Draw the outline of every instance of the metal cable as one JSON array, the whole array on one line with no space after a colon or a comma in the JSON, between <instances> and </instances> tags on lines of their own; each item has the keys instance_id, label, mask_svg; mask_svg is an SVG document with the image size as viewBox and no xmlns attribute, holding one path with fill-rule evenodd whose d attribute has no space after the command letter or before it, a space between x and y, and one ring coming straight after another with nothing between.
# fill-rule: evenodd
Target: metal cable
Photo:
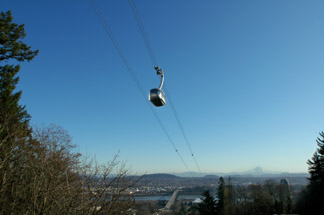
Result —
<instances>
[{"instance_id":1,"label":"metal cable","mask_svg":"<svg viewBox=\"0 0 324 215\"><path fill-rule=\"evenodd\" d=\"M189 141L180 119L177 113L174 105L171 98L170 93L169 93L167 88L165 87L166 94L168 95L169 102L171 106L171 108L173 112L179 127L184 138L190 152L192 157L199 172L202 174L202 172L195 157L192 149L189 143Z\"/></svg>"},{"instance_id":2,"label":"metal cable","mask_svg":"<svg viewBox=\"0 0 324 215\"><path fill-rule=\"evenodd\" d=\"M140 31L142 35L144 41L147 48L153 64L154 66L158 66L157 61L147 35L142 21L139 14L136 6L134 0L129 0L130 5L136 21L138 25ZM180 119L177 113L169 92L168 91L167 86L164 87L164 88L170 102L169 102L171 106L172 111L175 117L182 134L185 140L187 146L190 152L196 166L199 172L202 174L202 172L194 155L193 151L191 147L185 131L182 124Z\"/></svg>"},{"instance_id":3,"label":"metal cable","mask_svg":"<svg viewBox=\"0 0 324 215\"><path fill-rule=\"evenodd\" d=\"M146 46L150 55L152 62L154 66L158 66L157 61L152 48L151 46L148 38L142 21L140 16L139 15L137 8L134 1L133 0L129 0L130 5L137 23L139 27L139 29L144 40Z\"/></svg>"},{"instance_id":4,"label":"metal cable","mask_svg":"<svg viewBox=\"0 0 324 215\"><path fill-rule=\"evenodd\" d=\"M187 171L191 172L187 165L174 143L166 129L161 120L154 109L150 104L148 100L144 90L131 67L121 49L117 41L113 35L111 30L108 25L101 13L95 2L95 0L89 0L90 3L101 23L104 28L105 31L111 40L126 67L128 71L131 75L142 95L144 99L148 105L158 123L167 137L167 138L178 155L183 164L187 170Z\"/></svg>"}]
</instances>

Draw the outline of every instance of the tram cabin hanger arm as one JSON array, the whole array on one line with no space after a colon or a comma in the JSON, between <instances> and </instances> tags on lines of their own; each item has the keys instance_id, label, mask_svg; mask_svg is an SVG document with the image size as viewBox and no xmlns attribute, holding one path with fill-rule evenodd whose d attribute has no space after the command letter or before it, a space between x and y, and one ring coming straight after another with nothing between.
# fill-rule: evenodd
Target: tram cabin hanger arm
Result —
<instances>
[{"instance_id":1,"label":"tram cabin hanger arm","mask_svg":"<svg viewBox=\"0 0 324 215\"><path fill-rule=\"evenodd\" d=\"M153 104L154 105L158 107L163 106L166 104L166 97L163 91L162 92L162 88L164 81L164 75L163 70L158 67L160 66L156 66L154 67L157 72L158 73L156 74L161 76L161 80L160 85L158 88L155 88L150 90L149 99Z\"/></svg>"}]
</instances>

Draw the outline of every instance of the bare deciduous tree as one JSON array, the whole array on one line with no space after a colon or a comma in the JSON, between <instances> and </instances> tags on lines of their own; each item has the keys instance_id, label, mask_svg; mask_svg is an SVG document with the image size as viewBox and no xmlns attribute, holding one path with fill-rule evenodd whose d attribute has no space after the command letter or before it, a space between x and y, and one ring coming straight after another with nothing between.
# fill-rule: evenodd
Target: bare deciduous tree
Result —
<instances>
[{"instance_id":1,"label":"bare deciduous tree","mask_svg":"<svg viewBox=\"0 0 324 215\"><path fill-rule=\"evenodd\" d=\"M45 209L54 212L67 214L127 214L127 210L130 209L132 202L130 198L127 194L127 189L134 185L135 181L131 181L129 177L127 177L128 171L124 163L117 161L117 154L111 161L106 164L100 164L94 159L89 159L88 157L82 158L80 154L74 151L76 147L71 144L71 139L65 130L60 127L52 125L42 129L35 129L34 138L41 144L39 156L36 158L41 162L38 169L34 170L41 174L35 174L34 181L34 190L38 190L35 194L34 198L39 212L43 213ZM44 201L37 201L41 197Z\"/></svg>"}]
</instances>

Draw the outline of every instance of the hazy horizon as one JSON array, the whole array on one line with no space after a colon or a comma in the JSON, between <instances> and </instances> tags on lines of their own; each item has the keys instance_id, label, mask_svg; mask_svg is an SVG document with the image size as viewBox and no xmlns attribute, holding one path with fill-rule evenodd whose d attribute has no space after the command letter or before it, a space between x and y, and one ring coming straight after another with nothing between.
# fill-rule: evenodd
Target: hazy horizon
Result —
<instances>
[{"instance_id":1,"label":"hazy horizon","mask_svg":"<svg viewBox=\"0 0 324 215\"><path fill-rule=\"evenodd\" d=\"M230 171L222 172L216 171L206 172L202 172L203 175L214 174L237 174L245 174L252 173L255 168L259 168L259 166L257 166L257 167L240 171ZM267 169L267 170L262 169L262 173L261 171L260 174L279 174L283 173L294 174L309 174L307 171L301 172L281 171L275 171ZM172 174L170 175L179 174L189 174L191 173L200 174L200 172L194 172L196 171L190 172L161 172L155 171L157 172L147 172L131 174L131 175L135 175L152 174ZM254 173L256 173L255 171Z\"/></svg>"}]
</instances>

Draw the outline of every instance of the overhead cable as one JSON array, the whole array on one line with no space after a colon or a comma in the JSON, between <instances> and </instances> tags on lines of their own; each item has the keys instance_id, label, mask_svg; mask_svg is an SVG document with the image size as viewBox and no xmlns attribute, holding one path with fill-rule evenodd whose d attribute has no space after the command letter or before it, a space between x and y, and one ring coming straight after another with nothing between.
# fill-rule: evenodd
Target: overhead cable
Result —
<instances>
[{"instance_id":1,"label":"overhead cable","mask_svg":"<svg viewBox=\"0 0 324 215\"><path fill-rule=\"evenodd\" d=\"M152 48L150 44L149 40L144 27L143 23L139 14L136 6L134 1L133 0L129 0L130 5L137 23L142 36L149 53L153 64L154 66L158 66L157 61Z\"/></svg>"},{"instance_id":2,"label":"overhead cable","mask_svg":"<svg viewBox=\"0 0 324 215\"><path fill-rule=\"evenodd\" d=\"M150 43L143 24L135 3L134 0L129 0L130 5L136 21L137 23L142 36L145 44L149 53L151 60L154 66L158 66L157 61ZM167 86L164 87L164 88L168 97L170 105L173 113L176 119L178 125L185 140L187 146L190 152L196 166L199 172L202 174L201 170L195 157L193 151L191 147L185 131L183 127L180 119L177 113L169 92L168 91Z\"/></svg>"},{"instance_id":3,"label":"overhead cable","mask_svg":"<svg viewBox=\"0 0 324 215\"><path fill-rule=\"evenodd\" d=\"M199 172L202 174L202 172L195 157L192 149L189 143L189 141L180 119L177 113L174 105L171 98L170 93L169 93L167 88L165 87L166 94L168 95L168 99L177 122L183 136L187 145L192 157Z\"/></svg>"},{"instance_id":4,"label":"overhead cable","mask_svg":"<svg viewBox=\"0 0 324 215\"><path fill-rule=\"evenodd\" d=\"M170 136L165 127L154 108L152 107L147 99L147 95L146 95L144 90L132 68L128 62L119 45L112 32L107 23L102 15L101 11L100 11L95 2L95 0L89 0L90 3L101 23L105 31L111 40L118 53L120 56L128 71L132 77L141 93L144 99L148 105L154 116L164 133L182 162L186 169L190 172L190 170L188 166L185 161L176 147L176 146Z\"/></svg>"}]
</instances>

